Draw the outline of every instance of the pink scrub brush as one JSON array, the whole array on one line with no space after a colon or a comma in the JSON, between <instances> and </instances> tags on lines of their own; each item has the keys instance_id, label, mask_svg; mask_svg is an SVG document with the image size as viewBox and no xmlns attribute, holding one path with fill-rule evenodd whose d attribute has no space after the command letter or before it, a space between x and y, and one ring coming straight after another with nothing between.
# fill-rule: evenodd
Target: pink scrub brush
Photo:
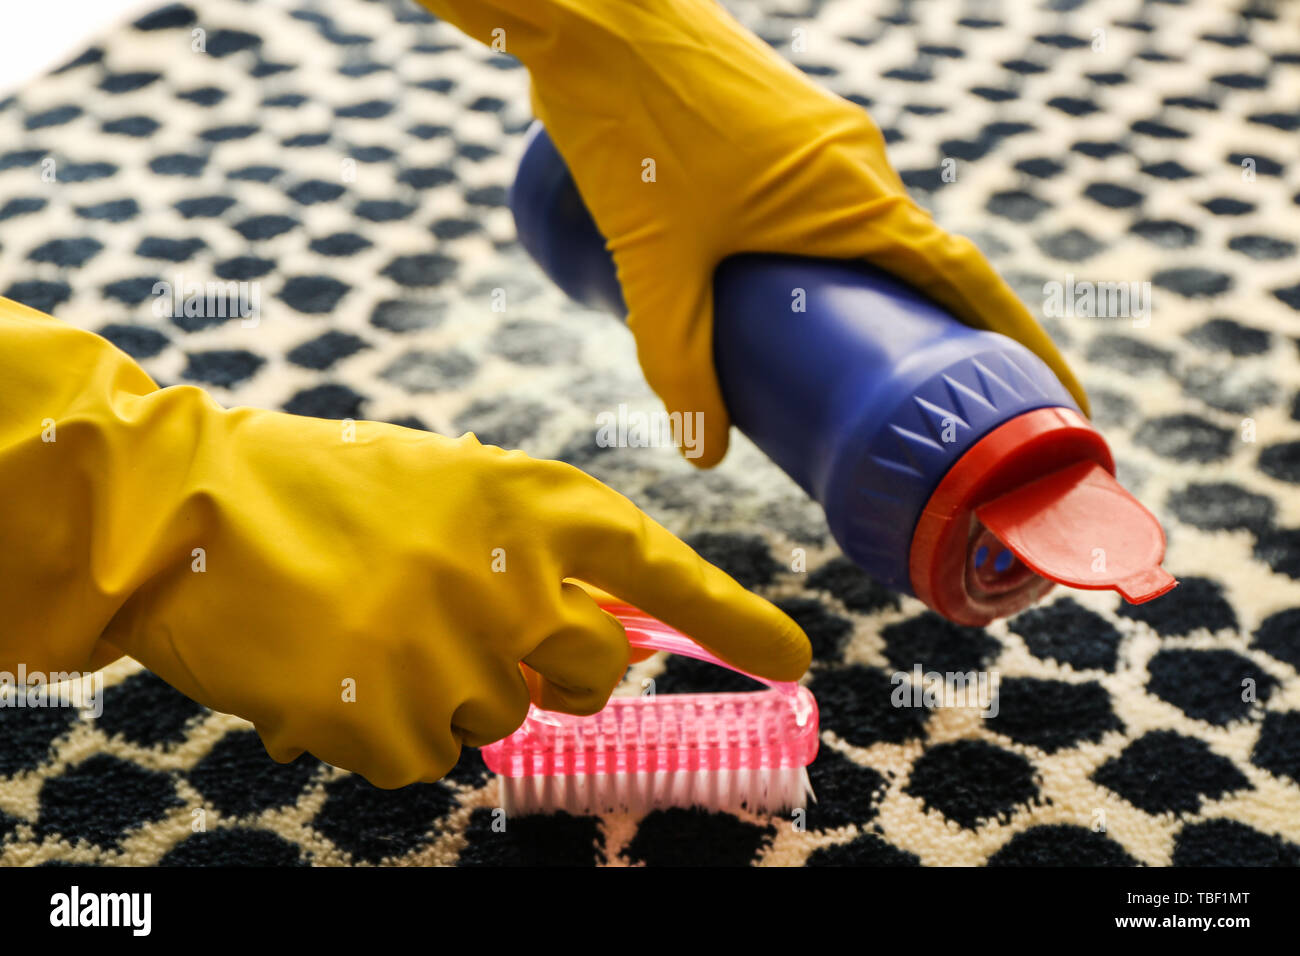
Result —
<instances>
[{"instance_id":1,"label":"pink scrub brush","mask_svg":"<svg viewBox=\"0 0 1300 956\"><path fill-rule=\"evenodd\" d=\"M818 708L810 691L796 683L775 683L748 674L768 687L754 692L653 695L612 698L600 713L582 718L533 708L517 732L481 750L488 768L500 776L502 806L508 816L563 810L575 814L619 812L640 813L671 806L772 813L803 807L811 791L807 771L818 750ZM603 607L623 624L632 647L670 652L736 670L667 625L628 605L607 605Z\"/></svg>"}]
</instances>

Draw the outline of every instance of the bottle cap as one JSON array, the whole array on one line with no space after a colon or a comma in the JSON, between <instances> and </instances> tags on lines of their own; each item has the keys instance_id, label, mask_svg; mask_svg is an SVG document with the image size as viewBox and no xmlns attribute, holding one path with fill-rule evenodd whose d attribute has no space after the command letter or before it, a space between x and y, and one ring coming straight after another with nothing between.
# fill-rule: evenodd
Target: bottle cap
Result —
<instances>
[{"instance_id":1,"label":"bottle cap","mask_svg":"<svg viewBox=\"0 0 1300 956\"><path fill-rule=\"evenodd\" d=\"M1033 410L1010 419L972 446L947 473L929 499L914 532L910 555L911 582L916 595L939 613L961 625L980 626L1028 607L1058 583L1080 589L1116 589L1129 603L1143 603L1170 591L1178 582L1160 566L1166 541L1158 520L1114 479L1114 461L1101 435L1071 408L1053 407Z\"/></svg>"}]
</instances>

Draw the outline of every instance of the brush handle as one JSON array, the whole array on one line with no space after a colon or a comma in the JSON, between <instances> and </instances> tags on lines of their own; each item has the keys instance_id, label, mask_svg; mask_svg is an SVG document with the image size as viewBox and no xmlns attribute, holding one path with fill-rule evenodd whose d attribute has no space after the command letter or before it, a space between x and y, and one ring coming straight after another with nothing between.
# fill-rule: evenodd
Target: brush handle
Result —
<instances>
[{"instance_id":1,"label":"brush handle","mask_svg":"<svg viewBox=\"0 0 1300 956\"><path fill-rule=\"evenodd\" d=\"M603 604L600 608L616 618L624 626L630 646L657 651L662 651L716 665L733 671L783 693L796 694L798 685L792 682L773 681L732 666L686 636L657 619L630 605L616 604Z\"/></svg>"}]
</instances>

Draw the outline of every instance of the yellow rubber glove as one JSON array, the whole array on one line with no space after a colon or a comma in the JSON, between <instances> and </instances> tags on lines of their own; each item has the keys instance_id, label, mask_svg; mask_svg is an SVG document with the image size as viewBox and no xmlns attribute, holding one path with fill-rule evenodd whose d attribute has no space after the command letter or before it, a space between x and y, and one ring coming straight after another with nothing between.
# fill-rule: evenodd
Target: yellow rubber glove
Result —
<instances>
[{"instance_id":1,"label":"yellow rubber glove","mask_svg":"<svg viewBox=\"0 0 1300 956\"><path fill-rule=\"evenodd\" d=\"M590 582L674 625L737 666L771 678L797 679L810 663L810 644L793 621L704 560L620 495L566 464L381 423L343 423L246 408L225 410L192 386L158 389L142 369L102 338L0 298L0 669L50 672L88 670L126 653L196 701L252 720L272 757L287 762L305 750L387 787L437 779L455 764L462 744L484 745L517 728L530 701L520 661L539 674L538 704L584 714L600 709L624 671L629 649L621 626L570 579Z\"/></svg>"},{"instance_id":2,"label":"yellow rubber glove","mask_svg":"<svg viewBox=\"0 0 1300 956\"><path fill-rule=\"evenodd\" d=\"M1087 397L1053 342L970 241L943 231L911 198L887 160L883 136L863 109L819 87L738 23L714 0L419 0L424 6L479 40L517 56L529 69L533 83L533 105L567 164L614 258L644 373L671 412L704 412L702 452L692 463L710 467L725 456L730 425L712 362L712 274L722 258L745 251L866 260L903 279L971 326L1000 332L1023 343L1047 363L1087 413Z\"/></svg>"}]
</instances>

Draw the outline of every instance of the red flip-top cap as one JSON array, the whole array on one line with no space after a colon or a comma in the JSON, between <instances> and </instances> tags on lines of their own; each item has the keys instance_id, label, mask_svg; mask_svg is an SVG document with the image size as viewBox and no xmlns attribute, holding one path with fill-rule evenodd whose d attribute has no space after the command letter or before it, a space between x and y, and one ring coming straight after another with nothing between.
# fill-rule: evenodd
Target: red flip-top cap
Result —
<instances>
[{"instance_id":1,"label":"red flip-top cap","mask_svg":"<svg viewBox=\"0 0 1300 956\"><path fill-rule=\"evenodd\" d=\"M1008 421L980 440L951 468L927 503L913 537L909 568L915 594L934 609L957 623L979 626L1033 604L1057 583L1084 589L1114 589L1132 603L1143 603L1169 591L1178 582L1160 566L1165 547L1164 533L1155 517L1114 480L1114 461L1101 435L1073 410L1058 407L1030 411Z\"/></svg>"}]
</instances>

